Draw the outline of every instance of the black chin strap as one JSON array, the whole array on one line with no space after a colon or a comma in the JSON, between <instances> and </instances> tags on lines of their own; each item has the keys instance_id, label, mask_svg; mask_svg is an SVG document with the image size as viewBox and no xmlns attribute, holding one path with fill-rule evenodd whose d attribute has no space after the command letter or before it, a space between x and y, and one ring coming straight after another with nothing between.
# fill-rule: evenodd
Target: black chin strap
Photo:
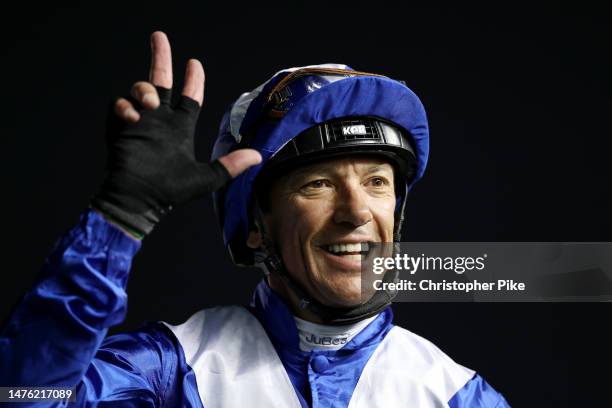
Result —
<instances>
[{"instance_id":1,"label":"black chin strap","mask_svg":"<svg viewBox=\"0 0 612 408\"><path fill-rule=\"evenodd\" d=\"M397 292L396 290L377 290L369 300L353 307L339 308L325 305L312 298L296 280L290 276L269 235L265 230L262 214L258 204L255 203L255 221L262 238L263 250L257 251L255 255L255 264L263 269L266 274L276 274L284 283L299 299L299 307L310 311L319 317L326 324L337 325L352 324L377 314L390 305ZM399 273L395 270L386 273L383 278L383 282L395 282ZM401 220L399 218L394 236L398 241L399 231L401 227Z\"/></svg>"}]
</instances>

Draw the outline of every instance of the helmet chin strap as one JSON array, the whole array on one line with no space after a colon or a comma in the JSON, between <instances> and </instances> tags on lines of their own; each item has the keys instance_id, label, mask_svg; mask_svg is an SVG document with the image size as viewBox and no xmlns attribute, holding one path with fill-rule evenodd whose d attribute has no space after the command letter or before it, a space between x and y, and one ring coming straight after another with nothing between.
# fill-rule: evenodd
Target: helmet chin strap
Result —
<instances>
[{"instance_id":1,"label":"helmet chin strap","mask_svg":"<svg viewBox=\"0 0 612 408\"><path fill-rule=\"evenodd\" d=\"M289 274L270 236L266 231L261 210L256 201L254 206L255 218L255 223L261 235L262 241L262 249L255 252L255 264L264 270L266 275L273 274L281 278L286 287L294 293L299 300L298 307L310 311L320 318L324 324L337 325L352 324L377 314L383 310L392 303L392 299L396 296L397 290L378 290L368 301L352 307L343 308L327 306L310 296L300 283ZM396 224L394 228L394 238L395 242L399 241L399 232L401 228L403 208L406 200L402 200L399 218L396 215ZM384 274L383 282L392 282L397 280L398 271L394 270Z\"/></svg>"}]
</instances>

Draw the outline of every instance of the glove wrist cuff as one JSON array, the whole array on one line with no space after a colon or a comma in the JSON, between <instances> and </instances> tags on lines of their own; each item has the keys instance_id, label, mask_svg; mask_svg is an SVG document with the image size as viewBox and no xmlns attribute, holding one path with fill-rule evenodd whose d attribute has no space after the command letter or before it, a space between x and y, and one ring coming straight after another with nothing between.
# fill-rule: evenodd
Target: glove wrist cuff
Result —
<instances>
[{"instance_id":1,"label":"glove wrist cuff","mask_svg":"<svg viewBox=\"0 0 612 408\"><path fill-rule=\"evenodd\" d=\"M105 200L99 196L95 196L91 203L91 206L109 218L109 220L117 224L138 239L142 239L151 232L160 220L159 216L151 209L139 214L129 212Z\"/></svg>"}]
</instances>

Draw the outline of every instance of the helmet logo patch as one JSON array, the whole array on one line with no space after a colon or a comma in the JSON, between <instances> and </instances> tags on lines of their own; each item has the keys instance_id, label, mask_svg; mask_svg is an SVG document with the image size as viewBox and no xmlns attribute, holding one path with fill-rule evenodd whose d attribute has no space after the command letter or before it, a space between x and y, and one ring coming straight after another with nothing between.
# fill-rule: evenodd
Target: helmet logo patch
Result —
<instances>
[{"instance_id":1,"label":"helmet logo patch","mask_svg":"<svg viewBox=\"0 0 612 408\"><path fill-rule=\"evenodd\" d=\"M343 126L342 129L342 134L345 135L366 135L367 133L365 125L354 125L350 126Z\"/></svg>"}]
</instances>

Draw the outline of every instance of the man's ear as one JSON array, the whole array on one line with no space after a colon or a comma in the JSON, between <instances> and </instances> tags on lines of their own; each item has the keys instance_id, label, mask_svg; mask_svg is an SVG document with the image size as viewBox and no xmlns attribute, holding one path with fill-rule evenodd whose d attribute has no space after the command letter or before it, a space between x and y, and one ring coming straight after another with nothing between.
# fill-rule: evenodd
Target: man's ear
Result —
<instances>
[{"instance_id":1,"label":"man's ear","mask_svg":"<svg viewBox=\"0 0 612 408\"><path fill-rule=\"evenodd\" d=\"M256 249L260 248L262 244L262 240L261 233L257 231L251 230L249 233L246 243L247 246L252 249Z\"/></svg>"}]
</instances>

